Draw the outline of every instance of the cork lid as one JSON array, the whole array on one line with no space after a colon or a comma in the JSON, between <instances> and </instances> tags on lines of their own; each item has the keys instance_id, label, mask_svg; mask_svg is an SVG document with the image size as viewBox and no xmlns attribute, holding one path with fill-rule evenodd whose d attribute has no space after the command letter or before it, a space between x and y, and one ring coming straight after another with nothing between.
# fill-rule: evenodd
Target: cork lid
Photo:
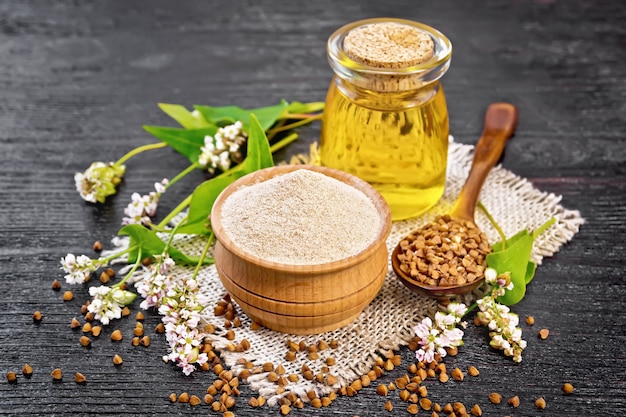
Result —
<instances>
[{"instance_id":1,"label":"cork lid","mask_svg":"<svg viewBox=\"0 0 626 417\"><path fill-rule=\"evenodd\" d=\"M363 25L350 30L346 35L343 41L343 48L345 52L352 60L372 67L387 68L405 68L415 66L427 61L434 56L435 48L433 40L428 33L416 27L396 22L382 22Z\"/></svg>"}]
</instances>

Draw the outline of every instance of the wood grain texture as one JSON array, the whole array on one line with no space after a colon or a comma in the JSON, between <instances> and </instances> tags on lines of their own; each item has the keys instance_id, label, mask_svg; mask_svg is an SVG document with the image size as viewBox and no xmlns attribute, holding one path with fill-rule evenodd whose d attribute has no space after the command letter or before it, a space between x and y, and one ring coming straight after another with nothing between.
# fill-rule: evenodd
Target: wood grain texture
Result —
<instances>
[{"instance_id":1,"label":"wood grain texture","mask_svg":"<svg viewBox=\"0 0 626 417\"><path fill-rule=\"evenodd\" d=\"M619 415L626 405L626 290L624 252L626 248L626 47L626 5L619 1L551 0L329 1L210 1L0 0L0 372L17 371L18 384L0 383L0 415L216 415L207 407L168 403L168 394L186 391L201 396L215 377L207 372L188 377L161 361L167 342L152 330L160 320L156 314L147 314L145 325L154 340L149 348L131 346L128 337L120 343L109 342L109 332L118 327L128 336L135 324L131 316L108 327L90 349L83 348L68 324L89 296L87 286L75 286L75 300L65 303L50 287L54 278L62 278L58 260L68 252L90 254L93 241L107 242L116 234L132 191L146 192L162 177L171 178L187 166L184 158L166 149L133 158L118 195L99 207L81 202L74 189L73 172L84 170L93 160L112 161L133 147L154 141L140 126L171 123L155 103L263 106L280 100L323 101L332 74L325 57L325 39L346 21L383 16L414 19L436 27L453 42L452 67L443 79L449 107L451 130L457 141L474 144L481 133L484 110L493 101L510 101L521 110L516 138L508 144L502 164L508 169L531 180L539 189L561 195L564 207L580 210L586 221L573 241L540 266L524 300L514 308L521 316L534 315L536 326L522 326L529 344L520 366L489 350L484 330L469 326L460 355L447 360L448 368L476 365L481 375L458 383L429 383L429 397L439 402L460 401L467 405L480 404L486 415L536 416ZM376 382L352 397L340 397L329 408L296 410L290 415L388 415L375 391ZM160 202L159 215L167 213L204 178L198 171L169 191ZM277 408L250 409L246 401L253 393L244 385L235 409L237 416L280 415ZM319 125L302 129L300 140L276 158L303 151L319 136ZM486 396L493 391L522 398L519 409L489 404ZM412 354L403 348L404 364L384 377L386 383L403 374ZM64 371L63 383L51 383L50 370L59 367ZM34 375L26 380L19 372L26 361L34 367ZM394 414L404 415L406 406L393 394ZM572 396L561 395L562 383L570 382L577 388ZM539 412L532 403L541 395L547 400L548 408ZM88 383L79 386L73 382L73 372L85 373ZM534 336L543 327L550 329L550 337L542 342ZM31 317L35 309L44 313L42 323L34 325ZM123 366L113 367L111 360L117 352L124 358Z\"/></svg>"}]
</instances>

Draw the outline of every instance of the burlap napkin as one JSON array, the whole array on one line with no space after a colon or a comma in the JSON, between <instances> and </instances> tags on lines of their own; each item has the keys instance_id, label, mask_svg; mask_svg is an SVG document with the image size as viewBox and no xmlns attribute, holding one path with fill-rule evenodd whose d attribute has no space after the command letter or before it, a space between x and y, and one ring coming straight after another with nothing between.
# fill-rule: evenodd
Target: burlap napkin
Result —
<instances>
[{"instance_id":1,"label":"burlap napkin","mask_svg":"<svg viewBox=\"0 0 626 417\"><path fill-rule=\"evenodd\" d=\"M410 341L413 336L413 327L425 316L434 314L438 307L438 303L408 291L396 277L390 264L385 282L379 294L354 322L335 331L313 336L299 336L283 334L266 329L252 330L250 319L238 308L242 326L235 329L236 338L232 341L225 338L224 318L213 316L214 306L224 297L225 291L213 266L204 268L197 277L202 290L209 300L204 316L206 321L215 325L218 331L211 336L214 347L236 375L245 368L242 358L259 366L270 361L276 366L282 363L287 375L296 374L300 376L297 382L288 382L285 392L293 391L306 400L306 391L313 390L321 396L349 383L371 370L377 357L382 357ZM543 257L550 256L573 237L583 222L579 212L562 208L559 196L540 191L527 181L500 167L495 167L486 180L480 199L500 225L506 235L510 236L525 228L535 229L553 216L557 219L556 223L535 241L532 257L539 264ZM437 206L418 218L394 223L387 244L390 251L409 232L450 209L466 178L471 164L473 146L458 144L451 140L450 145L446 189L443 197ZM310 360L305 353L298 353L294 361L285 360L288 340L313 344L321 340L338 342L339 348L321 350L317 360ZM267 380L267 371L249 376L248 383L273 405L283 394L276 383ZM338 379L334 386L301 378L301 368L305 363L316 375L327 365L325 361L329 356L336 361L327 371ZM476 211L476 222L492 242L499 241L499 236L481 210ZM183 237L175 244L185 251L198 254L204 245L204 240ZM233 352L226 347L246 338L252 347L246 352ZM175 267L172 273L179 276L192 273L190 269Z\"/></svg>"}]
</instances>

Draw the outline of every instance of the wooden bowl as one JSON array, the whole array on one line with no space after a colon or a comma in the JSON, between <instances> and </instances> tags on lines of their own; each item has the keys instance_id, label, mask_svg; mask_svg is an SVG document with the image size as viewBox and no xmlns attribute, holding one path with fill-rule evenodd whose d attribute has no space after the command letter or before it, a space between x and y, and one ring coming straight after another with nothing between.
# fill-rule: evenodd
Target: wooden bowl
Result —
<instances>
[{"instance_id":1,"label":"wooden bowl","mask_svg":"<svg viewBox=\"0 0 626 417\"><path fill-rule=\"evenodd\" d=\"M282 332L294 334L317 334L335 329L353 321L378 293L383 284L388 269L388 255L386 241L391 229L391 215L387 204L380 194L367 183L354 176L341 171L324 167L296 165L284 165L260 170L240 178L224 190L216 200L211 213L211 225L217 239L214 254L216 268L222 283L231 296L250 318L268 328ZM233 242L226 233L221 222L221 213L223 204L231 194L241 187L255 184L298 169L308 169L334 178L359 190L371 199L380 216L381 226L374 241L358 254L342 259L326 263L310 265L285 264L267 260L244 251Z\"/></svg>"},{"instance_id":2,"label":"wooden bowl","mask_svg":"<svg viewBox=\"0 0 626 417\"><path fill-rule=\"evenodd\" d=\"M480 286L484 281L484 276L472 282L460 285L442 286L437 286L427 285L415 279L403 272L400 268L400 262L398 259L398 254L401 249L398 244L392 252L391 258L392 268L399 279L404 285L412 291L425 296L437 299L440 303L445 305L449 304L452 298L469 293Z\"/></svg>"}]
</instances>

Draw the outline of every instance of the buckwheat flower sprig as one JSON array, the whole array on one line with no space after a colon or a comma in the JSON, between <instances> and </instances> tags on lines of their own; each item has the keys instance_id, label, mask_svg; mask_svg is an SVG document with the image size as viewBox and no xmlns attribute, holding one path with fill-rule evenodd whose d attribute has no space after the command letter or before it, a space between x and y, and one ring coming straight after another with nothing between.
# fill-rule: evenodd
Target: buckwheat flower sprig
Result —
<instances>
[{"instance_id":1,"label":"buckwheat flower sprig","mask_svg":"<svg viewBox=\"0 0 626 417\"><path fill-rule=\"evenodd\" d=\"M90 287L89 292L92 298L87 307L88 311L92 313L95 319L99 321L104 325L108 325L112 320L121 318L122 308L135 300L136 294L125 289L125 283L136 271L141 263L141 249L137 260L131 269L121 281L109 287L105 285Z\"/></svg>"},{"instance_id":2,"label":"buckwheat flower sprig","mask_svg":"<svg viewBox=\"0 0 626 417\"><path fill-rule=\"evenodd\" d=\"M92 163L84 172L77 172L74 177L76 188L82 198L86 201L93 203L99 202L100 203L104 202L107 197L116 193L116 187L122 181L125 171L125 166L121 164L117 164L112 162L106 163L97 161Z\"/></svg>"},{"instance_id":3,"label":"buckwheat flower sprig","mask_svg":"<svg viewBox=\"0 0 626 417\"><path fill-rule=\"evenodd\" d=\"M103 261L99 259L94 260L85 255L81 255L77 256L69 252L65 257L61 258L61 269L67 273L64 277L67 283L72 284L78 284L83 283L90 278L92 272L96 271L99 268L104 265Z\"/></svg>"},{"instance_id":4,"label":"buckwheat flower sprig","mask_svg":"<svg viewBox=\"0 0 626 417\"><path fill-rule=\"evenodd\" d=\"M123 251L116 253L111 256L105 258L101 257L96 259L92 259L85 255L81 255L77 256L69 252L65 257L61 257L61 268L66 274L64 277L68 284L81 284L89 280L93 272L106 265L111 261L122 256L136 248L130 248Z\"/></svg>"},{"instance_id":5,"label":"buckwheat flower sprig","mask_svg":"<svg viewBox=\"0 0 626 417\"><path fill-rule=\"evenodd\" d=\"M201 314L207 301L199 291L199 287L195 276L186 276L176 279L168 272L176 263L165 253L157 257L156 262L150 266L143 279L135 284L139 293L144 299L140 305L143 309L156 308L161 315L165 328L166 339L169 345L169 354L164 356L164 360L176 363L187 376L195 370L195 365L201 365L207 361L209 357L204 353L200 353L200 347L203 343L206 336L198 327L201 319Z\"/></svg>"},{"instance_id":6,"label":"buckwheat flower sprig","mask_svg":"<svg viewBox=\"0 0 626 417\"><path fill-rule=\"evenodd\" d=\"M116 161L107 163L99 161L94 162L83 172L79 172L75 173L74 177L76 188L83 200L92 203L104 203L108 196L116 194L118 186L122 181L126 171L125 162L133 156L145 151L164 147L168 145L164 143L158 143L141 146L129 152Z\"/></svg>"},{"instance_id":7,"label":"buckwheat flower sprig","mask_svg":"<svg viewBox=\"0 0 626 417\"><path fill-rule=\"evenodd\" d=\"M144 299L139 306L146 310L152 307L159 307L162 299L166 297L170 289L174 287L173 278L168 274L168 270L176 264L167 253L159 255L155 255L155 262L149 266L149 270L140 281L135 284L138 292Z\"/></svg>"},{"instance_id":8,"label":"buckwheat flower sprig","mask_svg":"<svg viewBox=\"0 0 626 417\"><path fill-rule=\"evenodd\" d=\"M124 210L125 217L123 218L122 225L133 224L141 224L145 226L149 226L153 223L151 218L155 216L159 200L162 195L166 190L169 182L166 178L161 181L154 184L155 190L146 195L141 195L138 193L133 193L131 197L131 202Z\"/></svg>"},{"instance_id":9,"label":"buckwheat flower sprig","mask_svg":"<svg viewBox=\"0 0 626 417\"><path fill-rule=\"evenodd\" d=\"M90 287L89 292L92 297L91 301L87 307L88 311L94 314L94 318L99 321L104 325L108 325L111 320L117 319L121 318L123 307L131 303L136 298L136 294L122 289L118 287L110 287L102 285L97 287Z\"/></svg>"},{"instance_id":10,"label":"buckwheat flower sprig","mask_svg":"<svg viewBox=\"0 0 626 417\"><path fill-rule=\"evenodd\" d=\"M207 335L199 329L202 311L208 302L205 296L200 293L196 278L214 238L212 232L208 237L198 263L193 274L175 278L171 273L171 268L175 266L175 261L169 256L168 251L175 233L171 233L162 254L154 256L155 261L150 265L140 281L135 283L138 292L144 299L140 305L144 309L154 308L161 314L165 329L166 339L169 345L169 354L163 357L165 361L171 361L181 368L184 374L189 375L199 366L207 362L209 356L199 351ZM183 226L185 219L176 225L175 230Z\"/></svg>"},{"instance_id":11,"label":"buckwheat flower sprig","mask_svg":"<svg viewBox=\"0 0 626 417\"><path fill-rule=\"evenodd\" d=\"M200 347L203 343L206 336L198 327L201 318L201 314L207 301L204 296L200 294L198 284L195 277L184 277L179 280L172 280L165 297L160 300L159 313L163 316L162 321L165 325L166 340L170 346L170 353L164 359L175 362L187 376L195 370L195 365L201 365L207 362L208 358L206 353L200 353Z\"/></svg>"},{"instance_id":12,"label":"buckwheat flower sprig","mask_svg":"<svg viewBox=\"0 0 626 417\"><path fill-rule=\"evenodd\" d=\"M445 357L447 353L446 348L457 347L463 345L463 331L457 327L458 324L465 325L461 320L467 311L467 307L461 303L450 303L447 308L448 312L444 313L439 311L435 314L434 321L429 317L424 318L414 329L420 347L416 352L417 361L430 363L434 361L437 357L441 358Z\"/></svg>"},{"instance_id":13,"label":"buckwheat flower sprig","mask_svg":"<svg viewBox=\"0 0 626 417\"><path fill-rule=\"evenodd\" d=\"M491 285L493 289L490 294L477 301L477 305L480 310L477 314L477 319L480 324L489 327L490 346L495 349L502 350L505 356L511 357L513 361L518 363L522 361L522 351L526 348L527 342L522 339L522 329L518 327L519 321L518 315L510 311L508 307L497 302L498 297L504 296L506 290L512 290L514 286L511 280L509 272L498 274L496 270L492 268L487 268L485 272L486 282Z\"/></svg>"},{"instance_id":14,"label":"buckwheat flower sprig","mask_svg":"<svg viewBox=\"0 0 626 417\"><path fill-rule=\"evenodd\" d=\"M231 165L235 165L243 161L244 155L241 148L245 145L247 139L247 135L243 130L243 122L237 121L233 124L218 128L214 136L208 135L204 137L204 146L201 147L201 153L198 158L198 162L199 166L205 169L210 173L215 173L216 169L224 172L230 169Z\"/></svg>"}]
</instances>

